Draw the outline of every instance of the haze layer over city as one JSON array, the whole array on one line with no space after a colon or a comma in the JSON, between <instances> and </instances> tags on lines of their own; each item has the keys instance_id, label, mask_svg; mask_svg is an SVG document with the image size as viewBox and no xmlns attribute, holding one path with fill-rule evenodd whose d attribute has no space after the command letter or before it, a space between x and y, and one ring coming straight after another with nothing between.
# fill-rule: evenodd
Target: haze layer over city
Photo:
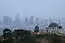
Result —
<instances>
[{"instance_id":1,"label":"haze layer over city","mask_svg":"<svg viewBox=\"0 0 65 43\"><path fill-rule=\"evenodd\" d=\"M35 17L33 18L36 19L36 18L41 19L39 20L43 22L44 25L45 22L42 21L48 20L54 20L55 22L55 19L58 23L60 19L60 24L64 25L65 27L65 22L64 24L65 20L64 21L65 17L65 11L64 13L65 9L65 5L64 7L65 3L64 4L65 0L0 0L0 20L3 21L3 16L8 16L12 18L13 21L15 19L18 14L23 26L23 20L24 22L25 18L30 18L31 16ZM34 20L34 21L35 21L35 20Z\"/></svg>"}]
</instances>

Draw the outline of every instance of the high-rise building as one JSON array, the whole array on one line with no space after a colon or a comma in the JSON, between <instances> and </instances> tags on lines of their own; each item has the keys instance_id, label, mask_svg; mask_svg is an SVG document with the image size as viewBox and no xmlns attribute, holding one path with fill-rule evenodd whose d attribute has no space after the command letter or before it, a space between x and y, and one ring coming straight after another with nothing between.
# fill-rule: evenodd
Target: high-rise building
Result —
<instances>
[{"instance_id":1,"label":"high-rise building","mask_svg":"<svg viewBox=\"0 0 65 43\"><path fill-rule=\"evenodd\" d=\"M10 26L12 22L12 18L8 16L3 16L3 25L6 26Z\"/></svg>"},{"instance_id":2,"label":"high-rise building","mask_svg":"<svg viewBox=\"0 0 65 43\"><path fill-rule=\"evenodd\" d=\"M29 18L25 18L24 23L26 25L28 25L29 24L28 19Z\"/></svg>"},{"instance_id":3,"label":"high-rise building","mask_svg":"<svg viewBox=\"0 0 65 43\"><path fill-rule=\"evenodd\" d=\"M0 29L2 26L2 21L0 19Z\"/></svg>"},{"instance_id":4,"label":"high-rise building","mask_svg":"<svg viewBox=\"0 0 65 43\"><path fill-rule=\"evenodd\" d=\"M1 19L0 21L0 25L2 25Z\"/></svg>"},{"instance_id":5,"label":"high-rise building","mask_svg":"<svg viewBox=\"0 0 65 43\"><path fill-rule=\"evenodd\" d=\"M44 28L44 21L42 20L41 19L39 25L41 30L42 29Z\"/></svg>"},{"instance_id":6,"label":"high-rise building","mask_svg":"<svg viewBox=\"0 0 65 43\"><path fill-rule=\"evenodd\" d=\"M34 17L32 15L29 20L29 24L32 25L34 24Z\"/></svg>"},{"instance_id":7,"label":"high-rise building","mask_svg":"<svg viewBox=\"0 0 65 43\"><path fill-rule=\"evenodd\" d=\"M36 25L39 25L39 20L40 19L36 18Z\"/></svg>"},{"instance_id":8,"label":"high-rise building","mask_svg":"<svg viewBox=\"0 0 65 43\"><path fill-rule=\"evenodd\" d=\"M19 14L17 14L17 17L16 15L14 22L13 20L12 25L14 25L15 28L21 28L22 26L22 24L19 17Z\"/></svg>"},{"instance_id":9,"label":"high-rise building","mask_svg":"<svg viewBox=\"0 0 65 43\"><path fill-rule=\"evenodd\" d=\"M48 25L48 20L44 20L44 24L46 28Z\"/></svg>"}]
</instances>

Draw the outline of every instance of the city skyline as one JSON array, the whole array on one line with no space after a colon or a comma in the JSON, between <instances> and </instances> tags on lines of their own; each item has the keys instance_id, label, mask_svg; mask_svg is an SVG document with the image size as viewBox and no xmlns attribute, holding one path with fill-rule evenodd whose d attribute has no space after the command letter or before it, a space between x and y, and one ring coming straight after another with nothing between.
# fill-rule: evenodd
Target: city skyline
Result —
<instances>
[{"instance_id":1,"label":"city skyline","mask_svg":"<svg viewBox=\"0 0 65 43\"><path fill-rule=\"evenodd\" d=\"M47 27L50 23L54 22L58 24L60 23L61 24L63 23L59 20L55 20L49 19L50 20L46 19L42 19L36 18L33 16L32 15L29 19L28 17L24 18L21 22L20 14L19 16L18 12L14 20L12 20L12 18L8 16L3 16L3 21L0 20L0 24L4 26L4 27L11 26L13 26L10 28L16 27L21 28L29 25L30 26L36 26L37 25L43 28L43 27ZM1 24L1 22L2 22L2 23ZM65 25L64 24L64 26L65 26Z\"/></svg>"},{"instance_id":2,"label":"city skyline","mask_svg":"<svg viewBox=\"0 0 65 43\"><path fill-rule=\"evenodd\" d=\"M61 19L65 19L65 11L64 13L65 9L65 0L0 0L0 17L6 16L10 16L10 17L14 18L19 11L19 13L21 18L29 17L32 16L40 18L47 18L52 17L50 18L54 18L58 19L56 18Z\"/></svg>"}]
</instances>

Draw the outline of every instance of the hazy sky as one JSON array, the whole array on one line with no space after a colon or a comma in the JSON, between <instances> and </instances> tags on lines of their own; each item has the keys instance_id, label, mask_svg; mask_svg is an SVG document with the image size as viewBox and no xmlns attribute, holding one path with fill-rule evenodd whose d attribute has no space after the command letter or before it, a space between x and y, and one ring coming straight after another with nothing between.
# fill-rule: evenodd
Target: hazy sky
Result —
<instances>
[{"instance_id":1,"label":"hazy sky","mask_svg":"<svg viewBox=\"0 0 65 43\"><path fill-rule=\"evenodd\" d=\"M21 18L32 16L42 18L50 18L48 17L55 18L65 18L65 0L0 0L0 17L4 16L5 15L12 17L15 17L17 13L19 13Z\"/></svg>"}]
</instances>

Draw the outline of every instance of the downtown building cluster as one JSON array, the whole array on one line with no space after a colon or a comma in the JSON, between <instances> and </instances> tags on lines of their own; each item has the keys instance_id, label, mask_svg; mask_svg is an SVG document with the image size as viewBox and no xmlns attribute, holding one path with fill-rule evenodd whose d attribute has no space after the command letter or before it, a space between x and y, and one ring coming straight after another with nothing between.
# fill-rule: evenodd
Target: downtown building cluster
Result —
<instances>
[{"instance_id":1,"label":"downtown building cluster","mask_svg":"<svg viewBox=\"0 0 65 43\"><path fill-rule=\"evenodd\" d=\"M47 20L43 20L45 21L38 19L40 18L34 18L34 16L29 17L31 18L26 17L25 19L21 20L21 18L17 15L13 21L12 18L8 16L3 16L3 18L4 19L0 20L0 28L20 28L24 29L25 28L29 28L27 29L33 28L37 25L41 27L39 28L42 28L46 26L47 24ZM23 22L22 23L22 21L23 21Z\"/></svg>"}]
</instances>

